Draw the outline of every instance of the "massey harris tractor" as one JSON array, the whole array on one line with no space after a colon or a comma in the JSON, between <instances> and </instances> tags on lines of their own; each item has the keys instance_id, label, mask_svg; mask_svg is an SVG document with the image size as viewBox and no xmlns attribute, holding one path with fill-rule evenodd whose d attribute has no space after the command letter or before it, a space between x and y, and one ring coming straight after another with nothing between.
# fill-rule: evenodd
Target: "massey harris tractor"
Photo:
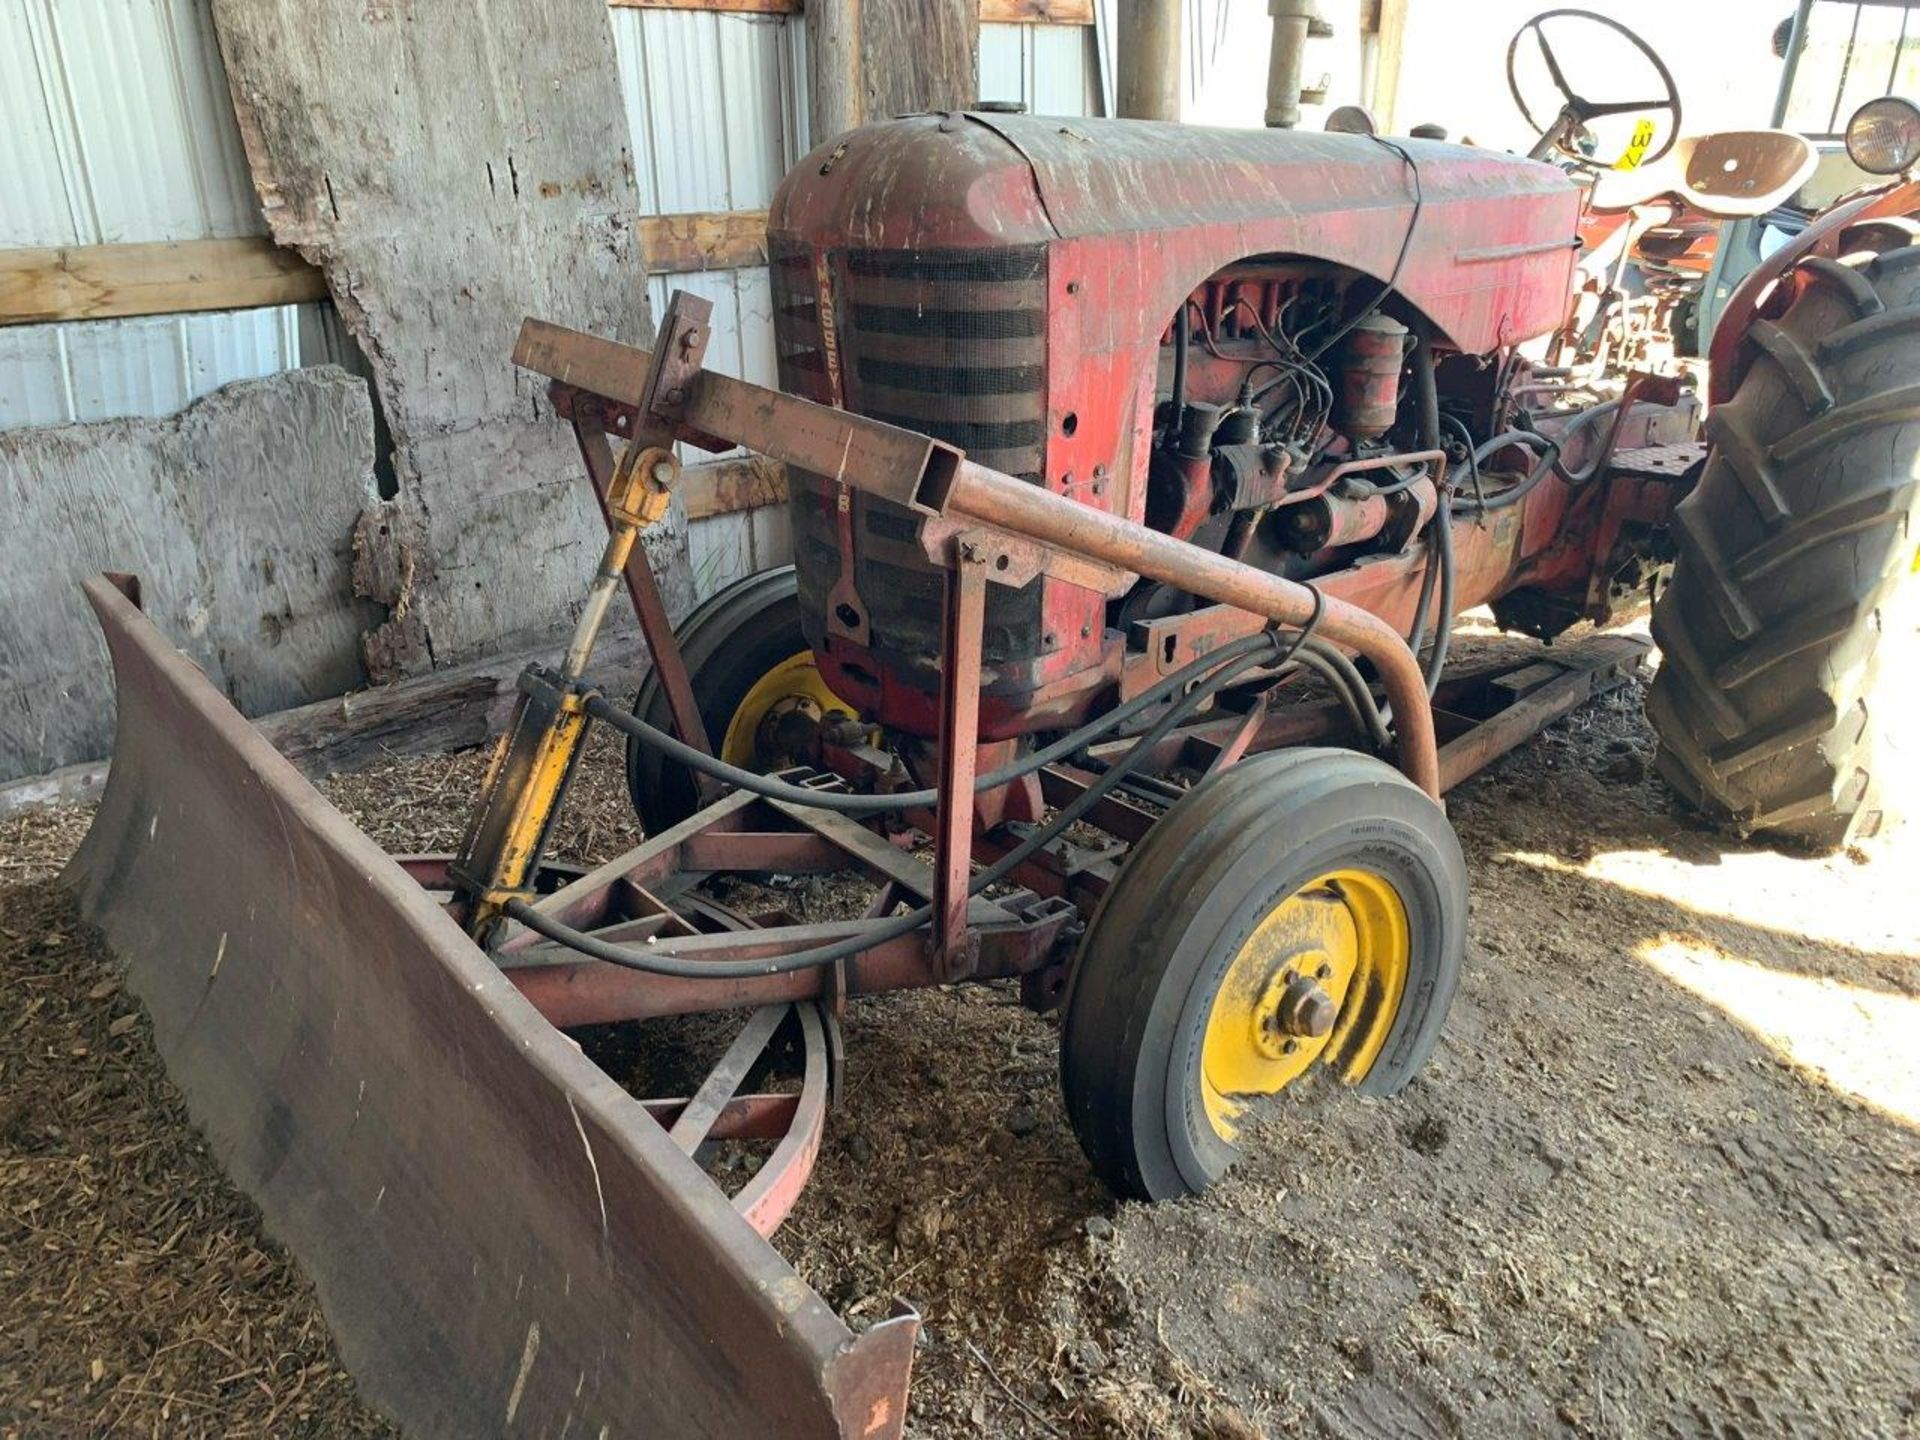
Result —
<instances>
[{"instance_id":1,"label":"massey harris tractor","mask_svg":"<svg viewBox=\"0 0 1920 1440\"><path fill-rule=\"evenodd\" d=\"M1516 349L1562 320L1581 195L1553 166L1433 141L950 112L863 127L808 155L777 193L769 228L782 393L704 369L705 307L677 295L649 353L530 319L514 354L573 428L611 536L561 663L530 667L459 854L392 860L351 829L105 581L91 587L119 671L119 737L109 790L71 875L153 1015L158 1043L223 1161L314 1276L345 1360L370 1397L422 1434L540 1433L898 1436L918 1318L908 1308L855 1336L768 1245L819 1152L849 1001L899 987L1000 980L1060 1019L1064 1105L1092 1165L1118 1194L1153 1199L1201 1191L1233 1162L1255 1105L1316 1071L1378 1096L1404 1088L1436 1045L1463 963L1468 881L1442 793L1621 674L1641 647L1616 636L1509 664L1447 666L1452 618L1475 605L1543 640L1611 615L1672 563L1655 715L1688 793L1741 825L1835 840L1869 808L1874 614L1914 558L1918 253L1895 225L1878 257L1825 252L1789 264L1745 328L1705 449L1697 400L1672 381L1637 376L1614 404L1570 410ZM680 446L751 449L786 462L797 563L727 588L671 628L637 537L672 501ZM715 1011L737 1016L733 1037L692 1094L635 1098L597 1069L562 1030ZM546 838L590 724L624 731L644 844L586 873L546 862ZM870 882L865 914L825 920L742 906L726 876L844 872ZM637 705L593 683L594 640L624 586L654 652Z\"/></svg>"}]
</instances>

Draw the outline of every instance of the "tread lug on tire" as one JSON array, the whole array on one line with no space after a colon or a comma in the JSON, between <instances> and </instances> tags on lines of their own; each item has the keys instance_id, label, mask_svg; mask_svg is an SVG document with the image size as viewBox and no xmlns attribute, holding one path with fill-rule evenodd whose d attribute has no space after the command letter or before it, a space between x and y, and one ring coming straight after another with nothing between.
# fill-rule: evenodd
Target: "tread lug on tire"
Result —
<instances>
[{"instance_id":1,"label":"tread lug on tire","mask_svg":"<svg viewBox=\"0 0 1920 1440\"><path fill-rule=\"evenodd\" d=\"M1920 359L1920 247L1908 243L1859 266L1813 257L1797 267L1797 290L1783 315L1755 323L1742 348L1739 386L1709 421L1713 449L1701 481L1675 511L1682 542L1672 581L1655 606L1653 625L1664 658L1649 693L1648 714L1662 743L1656 768L1686 801L1726 824L1821 850L1840 846L1879 827L1884 802L1880 758L1899 675L1920 661L1915 610L1920 594Z\"/></svg>"}]
</instances>

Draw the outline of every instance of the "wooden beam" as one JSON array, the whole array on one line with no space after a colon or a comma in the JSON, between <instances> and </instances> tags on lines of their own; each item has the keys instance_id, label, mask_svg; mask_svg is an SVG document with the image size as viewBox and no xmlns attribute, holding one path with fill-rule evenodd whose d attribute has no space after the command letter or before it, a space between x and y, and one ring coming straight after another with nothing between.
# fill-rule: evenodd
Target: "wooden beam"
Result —
<instances>
[{"instance_id":1,"label":"wooden beam","mask_svg":"<svg viewBox=\"0 0 1920 1440\"><path fill-rule=\"evenodd\" d=\"M692 213L641 217L638 226L640 242L647 269L652 273L684 273L761 265L767 262L766 245L767 211Z\"/></svg>"},{"instance_id":2,"label":"wooden beam","mask_svg":"<svg viewBox=\"0 0 1920 1440\"><path fill-rule=\"evenodd\" d=\"M1366 97L1381 134L1397 134L1396 120L1409 0L1379 0L1377 15L1377 48L1372 93Z\"/></svg>"},{"instance_id":3,"label":"wooden beam","mask_svg":"<svg viewBox=\"0 0 1920 1440\"><path fill-rule=\"evenodd\" d=\"M789 497L785 467L780 462L756 454L688 467L681 475L681 491L689 521L781 504Z\"/></svg>"},{"instance_id":4,"label":"wooden beam","mask_svg":"<svg viewBox=\"0 0 1920 1440\"><path fill-rule=\"evenodd\" d=\"M979 0L979 19L985 23L1028 23L1090 26L1094 24L1094 0ZM606 0L612 8L652 9L753 14L794 15L804 13L803 0Z\"/></svg>"},{"instance_id":5,"label":"wooden beam","mask_svg":"<svg viewBox=\"0 0 1920 1440\"><path fill-rule=\"evenodd\" d=\"M1019 23L1094 26L1094 0L980 0L980 20L984 23Z\"/></svg>"},{"instance_id":6,"label":"wooden beam","mask_svg":"<svg viewBox=\"0 0 1920 1440\"><path fill-rule=\"evenodd\" d=\"M861 0L814 0L805 10L808 114L810 144L817 146L861 124L864 111L861 83Z\"/></svg>"},{"instance_id":7,"label":"wooden beam","mask_svg":"<svg viewBox=\"0 0 1920 1440\"><path fill-rule=\"evenodd\" d=\"M802 13L802 0L606 0L612 8L652 9L732 13L789 15Z\"/></svg>"},{"instance_id":8,"label":"wooden beam","mask_svg":"<svg viewBox=\"0 0 1920 1440\"><path fill-rule=\"evenodd\" d=\"M914 4L860 2L859 7L859 57L863 123L883 120L902 114L967 109L977 104L979 0L917 0Z\"/></svg>"},{"instance_id":9,"label":"wooden beam","mask_svg":"<svg viewBox=\"0 0 1920 1440\"><path fill-rule=\"evenodd\" d=\"M0 250L0 325L236 309L313 301L327 297L324 275L294 252L280 248L265 236L175 242Z\"/></svg>"},{"instance_id":10,"label":"wooden beam","mask_svg":"<svg viewBox=\"0 0 1920 1440\"><path fill-rule=\"evenodd\" d=\"M328 297L324 275L295 252L278 247L266 237L72 247L0 249L0 326L236 309L315 301ZM760 210L641 217L638 233L650 272L681 273L764 265L767 212Z\"/></svg>"}]
</instances>

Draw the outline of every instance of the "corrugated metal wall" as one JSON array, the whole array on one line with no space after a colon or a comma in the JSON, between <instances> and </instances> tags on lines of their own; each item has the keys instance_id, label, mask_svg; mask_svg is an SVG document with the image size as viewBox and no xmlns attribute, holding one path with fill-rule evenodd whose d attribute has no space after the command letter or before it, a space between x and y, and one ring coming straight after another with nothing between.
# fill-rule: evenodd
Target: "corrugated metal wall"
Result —
<instances>
[{"instance_id":1,"label":"corrugated metal wall","mask_svg":"<svg viewBox=\"0 0 1920 1440\"><path fill-rule=\"evenodd\" d=\"M1043 115L1088 116L1100 113L1100 79L1092 27L1080 26L1018 24L983 24L980 28L979 57L979 99L984 102L1011 101L1024 104L1029 112Z\"/></svg>"},{"instance_id":2,"label":"corrugated metal wall","mask_svg":"<svg viewBox=\"0 0 1920 1440\"><path fill-rule=\"evenodd\" d=\"M0 0L0 247L41 247L215 238L264 233L227 93L206 0ZM319 305L222 313L0 328L0 428L171 414L220 385L338 356L339 339Z\"/></svg>"},{"instance_id":3,"label":"corrugated metal wall","mask_svg":"<svg viewBox=\"0 0 1920 1440\"><path fill-rule=\"evenodd\" d=\"M264 232L235 125L206 0L0 0L0 247L55 246L224 237ZM761 209L806 147L804 24L794 17L620 8L609 11L643 207L655 214ZM348 347L329 306L297 306L189 316L0 327L0 428L172 413L227 382L342 358ZM1039 114L1096 114L1099 88L1092 30L1088 27L990 24L980 28L981 98L1020 101ZM757 267L650 280L656 314L676 286L703 296L715 306L711 364L761 384L776 384L768 272ZM790 556L786 515L778 508L699 521L690 531L695 578L701 593Z\"/></svg>"},{"instance_id":4,"label":"corrugated metal wall","mask_svg":"<svg viewBox=\"0 0 1920 1440\"><path fill-rule=\"evenodd\" d=\"M655 214L765 209L779 180L806 150L804 24L796 17L619 8L610 11L643 210ZM762 385L776 386L768 270L760 267L656 278L648 283L655 316L662 312L673 288L704 297L714 306L708 364ZM697 521L688 530L695 589L704 596L736 577L790 560L791 542L785 510L778 507ZM687 461L708 458L690 451Z\"/></svg>"}]
</instances>

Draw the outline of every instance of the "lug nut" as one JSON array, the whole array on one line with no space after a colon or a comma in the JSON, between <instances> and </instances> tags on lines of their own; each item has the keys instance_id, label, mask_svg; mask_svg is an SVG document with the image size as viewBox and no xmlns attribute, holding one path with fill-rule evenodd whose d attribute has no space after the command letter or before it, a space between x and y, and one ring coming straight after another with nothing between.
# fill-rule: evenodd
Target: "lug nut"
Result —
<instances>
[{"instance_id":1,"label":"lug nut","mask_svg":"<svg viewBox=\"0 0 1920 1440\"><path fill-rule=\"evenodd\" d=\"M1289 1035L1317 1038L1329 1034L1335 1022L1338 1008L1331 996L1314 981L1303 977L1296 977L1287 984L1278 1009L1280 1028Z\"/></svg>"}]
</instances>

